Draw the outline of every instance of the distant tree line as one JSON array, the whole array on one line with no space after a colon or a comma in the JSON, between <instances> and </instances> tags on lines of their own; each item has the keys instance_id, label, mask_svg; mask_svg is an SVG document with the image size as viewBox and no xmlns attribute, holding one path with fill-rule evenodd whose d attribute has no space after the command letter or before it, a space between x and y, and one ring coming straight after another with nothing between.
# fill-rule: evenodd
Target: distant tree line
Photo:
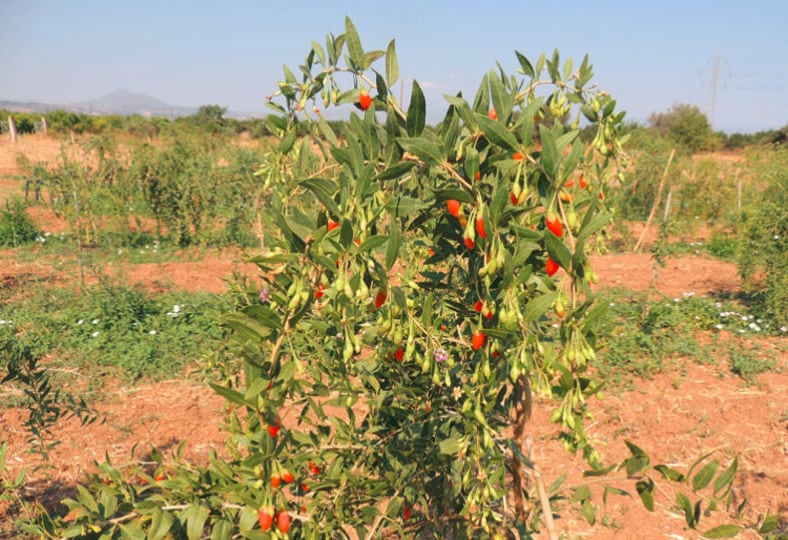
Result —
<instances>
[{"instance_id":1,"label":"distant tree line","mask_svg":"<svg viewBox=\"0 0 788 540\"><path fill-rule=\"evenodd\" d=\"M214 104L202 105L193 115L175 118L134 115L105 115L99 116L62 110L57 110L45 113L21 113L0 109L0 131L8 130L7 117L13 116L18 134L34 133L41 130L41 119L45 118L50 131L56 133L97 134L109 131L136 136L154 137L184 130L198 130L209 133L227 135L246 133L253 138L260 138L278 133L274 117L243 119L225 118L226 108ZM734 149L754 145L782 145L788 138L788 124L779 129L766 130L753 133L727 133L713 131L708 119L697 106L679 103L664 112L652 113L645 125L634 123L629 124L633 144L646 139L662 139L675 145L678 151L688 153L726 149ZM344 121L334 120L327 122L337 134L341 133ZM587 130L581 130L581 137L589 140L595 135ZM306 135L306 125L300 124L299 135Z\"/></svg>"}]
</instances>

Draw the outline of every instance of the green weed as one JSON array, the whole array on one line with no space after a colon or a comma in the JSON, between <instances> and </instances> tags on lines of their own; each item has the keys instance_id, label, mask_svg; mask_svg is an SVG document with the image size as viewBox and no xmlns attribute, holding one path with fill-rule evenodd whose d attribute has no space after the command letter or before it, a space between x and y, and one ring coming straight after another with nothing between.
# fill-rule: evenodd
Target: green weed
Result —
<instances>
[{"instance_id":1,"label":"green weed","mask_svg":"<svg viewBox=\"0 0 788 540\"><path fill-rule=\"evenodd\" d=\"M783 335L786 330L751 312L744 306L707 296L698 296L691 292L672 298L649 299L646 294L622 290L610 290L599 300L608 304L609 313L597 330L597 344L601 350L595 366L603 376L617 384L625 383L635 377L648 377L684 360L707 363L719 358L728 358L728 369L749 383L754 383L756 375L775 367L775 362L760 359L751 348L745 347L736 339L767 335ZM718 332L729 332L736 341L726 349L714 344L702 344L697 337L699 331Z\"/></svg>"},{"instance_id":2,"label":"green weed","mask_svg":"<svg viewBox=\"0 0 788 540\"><path fill-rule=\"evenodd\" d=\"M133 378L144 377L159 379L181 373L188 364L199 361L207 351L217 348L221 333L215 314L222 308L222 299L214 295L197 293L175 292L155 295L130 286L104 283L81 291L36 285L22 297L0 307L0 339L22 339L35 344L36 356L49 356L54 362L77 367L92 373L102 368L114 368L122 376Z\"/></svg>"}]
</instances>

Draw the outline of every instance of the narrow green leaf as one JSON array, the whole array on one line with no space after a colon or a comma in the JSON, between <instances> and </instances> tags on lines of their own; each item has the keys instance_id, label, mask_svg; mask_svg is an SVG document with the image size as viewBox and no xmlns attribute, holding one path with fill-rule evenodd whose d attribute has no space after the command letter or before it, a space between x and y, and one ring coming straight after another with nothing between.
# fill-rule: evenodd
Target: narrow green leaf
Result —
<instances>
[{"instance_id":1,"label":"narrow green leaf","mask_svg":"<svg viewBox=\"0 0 788 540\"><path fill-rule=\"evenodd\" d=\"M654 466L654 469L658 471L666 480L677 482L683 482L685 479L684 475L678 471L674 469L670 468L667 465L662 464Z\"/></svg>"},{"instance_id":2,"label":"narrow green leaf","mask_svg":"<svg viewBox=\"0 0 788 540\"><path fill-rule=\"evenodd\" d=\"M411 170L416 164L416 163L412 161L400 162L380 172L376 177L377 180L382 180L399 179Z\"/></svg>"},{"instance_id":3,"label":"narrow green leaf","mask_svg":"<svg viewBox=\"0 0 788 540\"><path fill-rule=\"evenodd\" d=\"M476 113L475 116L476 121L479 125L487 138L493 143L511 151L517 150L519 144L515 136L501 123L490 118L486 115Z\"/></svg>"},{"instance_id":4,"label":"narrow green leaf","mask_svg":"<svg viewBox=\"0 0 788 540\"><path fill-rule=\"evenodd\" d=\"M203 529L210 513L208 508L200 505L192 504L184 510L181 514L182 521L186 521L187 525L186 532L188 540L198 540L202 537Z\"/></svg>"},{"instance_id":5,"label":"narrow green leaf","mask_svg":"<svg viewBox=\"0 0 788 540\"><path fill-rule=\"evenodd\" d=\"M174 520L173 516L171 514L163 512L159 507L154 507L151 513L151 519L146 538L146 540L161 540L167 536Z\"/></svg>"},{"instance_id":6,"label":"narrow green leaf","mask_svg":"<svg viewBox=\"0 0 788 540\"><path fill-rule=\"evenodd\" d=\"M416 80L413 80L411 99L407 113L406 129L409 137L418 137L424 130L426 119L426 101L422 90Z\"/></svg>"},{"instance_id":7,"label":"narrow green leaf","mask_svg":"<svg viewBox=\"0 0 788 540\"><path fill-rule=\"evenodd\" d=\"M445 150L435 142L429 139L422 137L415 137L411 138L401 137L397 139L398 144L406 151L410 152L429 165L438 165L444 162L446 158Z\"/></svg>"},{"instance_id":8,"label":"narrow green leaf","mask_svg":"<svg viewBox=\"0 0 788 540\"><path fill-rule=\"evenodd\" d=\"M684 512L686 524L691 528L695 528L695 521L692 503L687 496L680 492L676 492L676 504L678 508Z\"/></svg>"},{"instance_id":9,"label":"narrow green leaf","mask_svg":"<svg viewBox=\"0 0 788 540\"><path fill-rule=\"evenodd\" d=\"M333 130L325 119L321 116L318 120L317 124L320 131L324 138L331 144L335 146L339 146L339 142Z\"/></svg>"},{"instance_id":10,"label":"narrow green leaf","mask_svg":"<svg viewBox=\"0 0 788 540\"><path fill-rule=\"evenodd\" d=\"M590 489L588 485L581 485L573 490L572 496L569 502L571 503L575 503L590 499L592 495Z\"/></svg>"},{"instance_id":11,"label":"narrow green leaf","mask_svg":"<svg viewBox=\"0 0 788 540\"><path fill-rule=\"evenodd\" d=\"M211 540L228 540L233 538L233 530L234 528L232 522L224 518L220 518L214 522L211 532Z\"/></svg>"},{"instance_id":12,"label":"narrow green leaf","mask_svg":"<svg viewBox=\"0 0 788 540\"><path fill-rule=\"evenodd\" d=\"M294 126L289 133L283 139L280 144L280 151L284 154L288 154L293 147L296 139L297 132Z\"/></svg>"},{"instance_id":13,"label":"narrow green leaf","mask_svg":"<svg viewBox=\"0 0 788 540\"><path fill-rule=\"evenodd\" d=\"M341 213L339 208L333 198L333 196L337 189L337 187L331 180L316 178L300 181L299 185L311 191L314 195L332 215L338 215Z\"/></svg>"},{"instance_id":14,"label":"narrow green leaf","mask_svg":"<svg viewBox=\"0 0 788 540\"><path fill-rule=\"evenodd\" d=\"M427 328L431 325L432 321L432 312L434 299L434 295L431 291L424 300L421 317L423 326Z\"/></svg>"},{"instance_id":15,"label":"narrow green leaf","mask_svg":"<svg viewBox=\"0 0 788 540\"><path fill-rule=\"evenodd\" d=\"M386 206L396 217L405 217L428 207L428 204L416 198L404 196L388 199Z\"/></svg>"},{"instance_id":16,"label":"narrow green leaf","mask_svg":"<svg viewBox=\"0 0 788 540\"><path fill-rule=\"evenodd\" d=\"M343 219L340 226L340 243L343 247L347 248L352 244L354 237L353 226L351 220L347 219Z\"/></svg>"},{"instance_id":17,"label":"narrow green leaf","mask_svg":"<svg viewBox=\"0 0 788 540\"><path fill-rule=\"evenodd\" d=\"M539 134L542 145L541 161L542 165L550 180L555 180L556 172L558 165L559 155L554 136L552 131L542 124L539 124Z\"/></svg>"},{"instance_id":18,"label":"narrow green leaf","mask_svg":"<svg viewBox=\"0 0 788 540\"><path fill-rule=\"evenodd\" d=\"M595 517L596 511L593 505L589 499L583 501L581 508L581 512L588 523L593 526L595 523Z\"/></svg>"},{"instance_id":19,"label":"narrow green leaf","mask_svg":"<svg viewBox=\"0 0 788 540\"><path fill-rule=\"evenodd\" d=\"M442 440L439 444L439 450L441 454L448 455L454 455L458 453L460 449L460 440L454 436L451 438Z\"/></svg>"},{"instance_id":20,"label":"narrow green leaf","mask_svg":"<svg viewBox=\"0 0 788 540\"><path fill-rule=\"evenodd\" d=\"M491 98L497 115L501 122L506 122L510 115L513 107L513 100L509 93L506 90L498 75L491 71L488 76L490 83Z\"/></svg>"},{"instance_id":21,"label":"narrow green leaf","mask_svg":"<svg viewBox=\"0 0 788 540\"><path fill-rule=\"evenodd\" d=\"M595 469L583 472L583 477L594 477L605 476L615 469L617 466L615 463L606 467L599 469Z\"/></svg>"},{"instance_id":22,"label":"narrow green leaf","mask_svg":"<svg viewBox=\"0 0 788 540\"><path fill-rule=\"evenodd\" d=\"M713 489L715 497L720 492L725 491L731 487L738 468L738 458L734 458L733 462L730 465L724 472L720 474L714 482Z\"/></svg>"},{"instance_id":23,"label":"narrow green leaf","mask_svg":"<svg viewBox=\"0 0 788 540\"><path fill-rule=\"evenodd\" d=\"M399 65L395 49L395 41L393 38L388 45L386 53L386 77L388 86L391 87L396 83L399 77Z\"/></svg>"},{"instance_id":24,"label":"narrow green leaf","mask_svg":"<svg viewBox=\"0 0 788 540\"><path fill-rule=\"evenodd\" d=\"M636 489L645 508L653 513L654 510L654 502L653 493L655 485L652 479L648 478L647 480L641 480L636 483Z\"/></svg>"},{"instance_id":25,"label":"narrow green leaf","mask_svg":"<svg viewBox=\"0 0 788 540\"><path fill-rule=\"evenodd\" d=\"M374 235L367 238L363 241L359 247L359 252L363 253L366 252L371 251L387 242L388 237L384 235Z\"/></svg>"},{"instance_id":26,"label":"narrow green leaf","mask_svg":"<svg viewBox=\"0 0 788 540\"><path fill-rule=\"evenodd\" d=\"M526 305L524 311L524 318L526 322L533 322L540 318L554 303L558 292L550 292L529 300Z\"/></svg>"},{"instance_id":27,"label":"narrow green leaf","mask_svg":"<svg viewBox=\"0 0 788 540\"><path fill-rule=\"evenodd\" d=\"M129 522L131 523L120 524L119 528L122 534L122 539L137 540L145 540L145 534L138 523L134 522Z\"/></svg>"},{"instance_id":28,"label":"narrow green leaf","mask_svg":"<svg viewBox=\"0 0 788 540\"><path fill-rule=\"evenodd\" d=\"M707 464L692 478L693 491L697 491L704 488L709 484L716 473L719 466L719 461L715 459Z\"/></svg>"},{"instance_id":29,"label":"narrow green leaf","mask_svg":"<svg viewBox=\"0 0 788 540\"><path fill-rule=\"evenodd\" d=\"M632 456L637 457L647 456L644 450L639 447L630 441L626 440L625 439L625 443L632 455Z\"/></svg>"},{"instance_id":30,"label":"narrow green leaf","mask_svg":"<svg viewBox=\"0 0 788 540\"><path fill-rule=\"evenodd\" d=\"M612 218L612 215L605 213L596 215L588 224L583 224L581 229L578 234L577 243L583 243L592 235L603 228Z\"/></svg>"},{"instance_id":31,"label":"narrow green leaf","mask_svg":"<svg viewBox=\"0 0 788 540\"><path fill-rule=\"evenodd\" d=\"M245 400L244 395L239 392L230 388L226 387L213 383L208 383L214 391L229 401L238 405L245 406L251 405Z\"/></svg>"},{"instance_id":32,"label":"narrow green leaf","mask_svg":"<svg viewBox=\"0 0 788 540\"><path fill-rule=\"evenodd\" d=\"M697 459L696 461L691 464L689 468L687 473L687 477L691 477L693 472L695 468L701 464L702 462L713 454L713 452L708 452Z\"/></svg>"},{"instance_id":33,"label":"narrow green leaf","mask_svg":"<svg viewBox=\"0 0 788 540\"><path fill-rule=\"evenodd\" d=\"M369 69L374 62L385 55L385 52L380 50L375 50L373 51L369 51L364 54L362 66L361 66L363 70Z\"/></svg>"},{"instance_id":34,"label":"narrow green leaf","mask_svg":"<svg viewBox=\"0 0 788 540\"><path fill-rule=\"evenodd\" d=\"M395 219L392 219L389 228L389 237L385 260L386 268L390 270L396 261L398 256L401 242L398 225Z\"/></svg>"},{"instance_id":35,"label":"narrow green leaf","mask_svg":"<svg viewBox=\"0 0 788 540\"><path fill-rule=\"evenodd\" d=\"M388 93L388 88L382 76L378 73L376 73L376 87L379 99L386 101Z\"/></svg>"},{"instance_id":36,"label":"narrow green leaf","mask_svg":"<svg viewBox=\"0 0 788 540\"><path fill-rule=\"evenodd\" d=\"M521 67L521 72L525 75L532 78L535 77L535 72L533 67L529 60L525 56L519 52L515 51L516 56Z\"/></svg>"},{"instance_id":37,"label":"narrow green leaf","mask_svg":"<svg viewBox=\"0 0 788 540\"><path fill-rule=\"evenodd\" d=\"M453 96L445 94L443 96L449 104L455 107L463 121L465 122L465 127L474 132L477 128L475 116L466 100L462 98L460 94Z\"/></svg>"},{"instance_id":38,"label":"narrow green leaf","mask_svg":"<svg viewBox=\"0 0 788 540\"><path fill-rule=\"evenodd\" d=\"M711 539L720 538L730 538L734 537L741 531L741 527L733 524L723 524L708 530L701 534L703 537Z\"/></svg>"},{"instance_id":39,"label":"narrow green leaf","mask_svg":"<svg viewBox=\"0 0 788 540\"><path fill-rule=\"evenodd\" d=\"M347 44L348 53L351 61L359 68L363 67L364 59L364 54L360 39L357 30L350 17L346 16L345 21L345 40Z\"/></svg>"},{"instance_id":40,"label":"narrow green leaf","mask_svg":"<svg viewBox=\"0 0 788 540\"><path fill-rule=\"evenodd\" d=\"M551 258L566 270L570 270L572 257L570 252L566 245L558 238L554 235L549 233L544 235L545 248Z\"/></svg>"}]
</instances>

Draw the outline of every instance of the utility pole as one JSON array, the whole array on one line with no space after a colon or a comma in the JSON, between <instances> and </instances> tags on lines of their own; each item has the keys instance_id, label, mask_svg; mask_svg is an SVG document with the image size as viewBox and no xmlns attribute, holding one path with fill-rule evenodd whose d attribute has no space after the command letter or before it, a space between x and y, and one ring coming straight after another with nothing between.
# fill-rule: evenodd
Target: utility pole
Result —
<instances>
[{"instance_id":1,"label":"utility pole","mask_svg":"<svg viewBox=\"0 0 788 540\"><path fill-rule=\"evenodd\" d=\"M721 55L717 53L714 58L713 66L712 68L709 95L710 108L709 111L709 123L713 128L714 122L714 118L716 106L716 96L719 80L719 76L721 59Z\"/></svg>"}]
</instances>

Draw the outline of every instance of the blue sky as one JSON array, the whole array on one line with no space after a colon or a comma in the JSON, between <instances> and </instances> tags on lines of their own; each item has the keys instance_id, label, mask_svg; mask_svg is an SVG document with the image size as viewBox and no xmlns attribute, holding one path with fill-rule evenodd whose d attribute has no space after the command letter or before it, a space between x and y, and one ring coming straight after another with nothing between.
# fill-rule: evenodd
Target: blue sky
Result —
<instances>
[{"instance_id":1,"label":"blue sky","mask_svg":"<svg viewBox=\"0 0 788 540\"><path fill-rule=\"evenodd\" d=\"M147 94L177 106L221 105L235 111L265 115L264 97L274 91L285 62L295 71L314 39L322 44L326 33L342 34L345 14L357 25L365 49L383 49L395 37L402 78L419 80L428 99L428 113L434 121L446 108L441 95L460 91L472 99L482 75L499 61L510 73L516 70L515 48L534 60L543 52L560 51L562 58L572 57L577 63L587 52L595 69L594 82L614 95L631 120L645 122L651 112L664 111L679 102L697 105L711 117L716 130L749 132L788 125L788 3L784 0L664 0L466 1L462 0L316 1L86 0L0 0L0 99L67 103L94 99L120 89ZM710 96L715 56L721 57L715 104L712 112Z\"/></svg>"}]
</instances>

